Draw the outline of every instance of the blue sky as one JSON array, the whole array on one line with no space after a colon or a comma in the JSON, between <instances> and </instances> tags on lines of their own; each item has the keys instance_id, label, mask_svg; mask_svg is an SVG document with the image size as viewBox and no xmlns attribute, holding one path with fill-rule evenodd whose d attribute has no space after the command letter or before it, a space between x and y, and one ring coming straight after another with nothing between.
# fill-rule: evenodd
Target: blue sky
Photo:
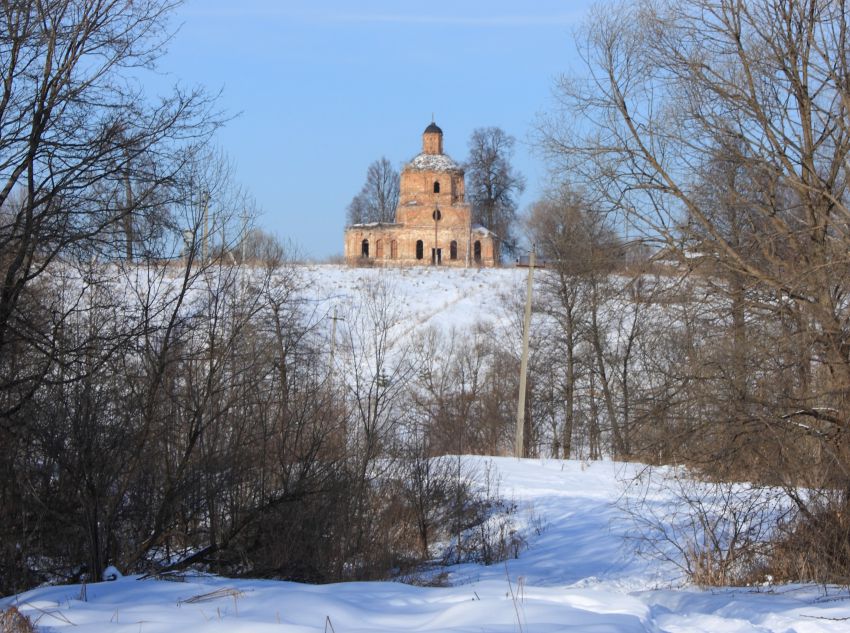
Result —
<instances>
[{"instance_id":1,"label":"blue sky","mask_svg":"<svg viewBox=\"0 0 850 633\"><path fill-rule=\"evenodd\" d=\"M371 2L239 0L187 0L173 18L180 27L160 65L168 78L222 92L221 107L236 117L218 134L217 143L234 162L238 180L253 194L262 212L260 226L297 244L303 257L321 259L341 252L346 206L362 185L369 163L384 155L398 168L420 151L421 134L433 115L444 132L445 151L460 162L466 158L468 137L477 126L500 126L518 140L514 163L529 181L521 202L524 209L545 187L546 169L527 142L537 115L550 107L555 77L579 65L572 36L591 4L591 0L489 1Z\"/></svg>"}]
</instances>

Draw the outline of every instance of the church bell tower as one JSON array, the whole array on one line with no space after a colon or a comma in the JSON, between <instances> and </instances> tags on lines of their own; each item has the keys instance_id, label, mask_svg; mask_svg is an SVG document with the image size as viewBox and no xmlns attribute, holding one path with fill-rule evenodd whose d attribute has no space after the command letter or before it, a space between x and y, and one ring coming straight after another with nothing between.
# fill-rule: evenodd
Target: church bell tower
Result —
<instances>
[{"instance_id":1,"label":"church bell tower","mask_svg":"<svg viewBox=\"0 0 850 633\"><path fill-rule=\"evenodd\" d=\"M431 155L439 155L443 154L443 131L432 121L425 130L423 134L423 153Z\"/></svg>"}]
</instances>

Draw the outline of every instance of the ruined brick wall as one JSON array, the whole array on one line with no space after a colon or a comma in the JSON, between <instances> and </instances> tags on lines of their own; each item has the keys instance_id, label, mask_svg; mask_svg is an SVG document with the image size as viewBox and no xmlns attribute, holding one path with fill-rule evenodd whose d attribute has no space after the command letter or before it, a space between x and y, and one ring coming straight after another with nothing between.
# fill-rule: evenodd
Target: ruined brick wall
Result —
<instances>
[{"instance_id":1,"label":"ruined brick wall","mask_svg":"<svg viewBox=\"0 0 850 633\"><path fill-rule=\"evenodd\" d=\"M470 233L465 227L441 227L438 223L436 234L433 221L430 226L385 225L381 226L354 226L345 231L345 258L351 264L365 263L383 265L432 265L432 249L439 249L439 265L463 267L467 265L467 257L470 266L492 267L497 265L498 259L497 244L491 235L482 235L474 231ZM475 241L480 243L480 260L475 260ZM454 242L456 259L452 259L452 242ZM363 257L363 243L365 239L367 255ZM417 242L421 242L421 249L417 249ZM418 252L422 258L417 257Z\"/></svg>"}]
</instances>

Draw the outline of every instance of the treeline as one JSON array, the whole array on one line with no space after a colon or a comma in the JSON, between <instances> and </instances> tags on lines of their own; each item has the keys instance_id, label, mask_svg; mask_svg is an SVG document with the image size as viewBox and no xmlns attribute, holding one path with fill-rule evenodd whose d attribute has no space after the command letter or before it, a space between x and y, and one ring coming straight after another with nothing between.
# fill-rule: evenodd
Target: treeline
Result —
<instances>
[{"instance_id":1,"label":"treeline","mask_svg":"<svg viewBox=\"0 0 850 633\"><path fill-rule=\"evenodd\" d=\"M515 551L521 542L504 527L512 510L492 491L477 491L462 460L438 457L445 452L498 449L501 429L475 430L476 421L488 420L489 402L483 385L492 363L481 350L470 373L466 410L453 409L444 398L439 425L430 418L438 400L426 364L434 340L391 339L401 322L389 289L379 280L364 289L339 316L340 324L331 341L330 314L316 313L315 304L305 299L297 268L281 260L250 267L231 264L222 256L206 261L186 260L56 266L32 298L66 308L61 329L51 334L51 364L30 394L6 417L0 454L2 510L0 569L3 594L46 582L94 580L108 564L128 572L164 573L194 566L219 572L323 582L401 574L444 553L451 560L497 560ZM13 355L18 367L27 363L28 354Z\"/></svg>"},{"instance_id":2,"label":"treeline","mask_svg":"<svg viewBox=\"0 0 850 633\"><path fill-rule=\"evenodd\" d=\"M825 0L729 2L722 0L637 0L595 10L577 37L586 65L577 77L563 77L557 85L558 107L540 122L538 141L564 182L558 206L583 208L594 227L607 226L625 240L640 240L688 274L680 297L667 313L675 317L647 354L628 344L622 347L619 375L632 357L643 375L640 393L614 373L605 378L597 369L597 385L618 384L622 409L609 408L609 417L621 426L619 446L631 450L622 431L642 422L642 441L655 437L655 459L687 462L713 478L740 478L784 487L797 515L776 527L776 550L785 552L785 560L766 558L783 569L779 577L845 580L850 574L850 407L850 342L847 263L850 250L848 190L850 136L848 126L847 10L844 3ZM644 337L664 327L649 310L636 331Z\"/></svg>"},{"instance_id":3,"label":"treeline","mask_svg":"<svg viewBox=\"0 0 850 633\"><path fill-rule=\"evenodd\" d=\"M41 583L97 579L108 563L128 572L159 572L196 563L218 571L317 580L381 576L433 555L432 541L453 535L455 559L499 551L499 541L470 535L499 503L472 492L459 465L425 460L432 452L417 433L401 433L396 397L406 381L360 372L354 390L333 371L333 345L316 331L321 318L297 296L297 280L276 241L251 227L252 201L231 179L227 160L211 147L212 135L226 119L206 92L181 86L152 97L140 88L168 39L169 2L55 2L2 3L0 127L0 509L0 593L7 594ZM364 363L366 350L348 345L347 357Z\"/></svg>"}]
</instances>

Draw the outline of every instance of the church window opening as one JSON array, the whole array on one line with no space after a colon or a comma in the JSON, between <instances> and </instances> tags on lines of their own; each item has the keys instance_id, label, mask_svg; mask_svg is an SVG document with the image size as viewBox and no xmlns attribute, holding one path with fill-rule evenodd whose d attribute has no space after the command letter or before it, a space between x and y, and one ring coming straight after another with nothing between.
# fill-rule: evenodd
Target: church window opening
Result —
<instances>
[{"instance_id":1,"label":"church window opening","mask_svg":"<svg viewBox=\"0 0 850 633\"><path fill-rule=\"evenodd\" d=\"M423 259L424 252L424 248L423 241L421 240L417 240L416 245L416 259L419 260Z\"/></svg>"},{"instance_id":2,"label":"church window opening","mask_svg":"<svg viewBox=\"0 0 850 633\"><path fill-rule=\"evenodd\" d=\"M378 260L379 259L383 258L383 240L379 239L376 241L375 248L375 256Z\"/></svg>"},{"instance_id":3,"label":"church window opening","mask_svg":"<svg viewBox=\"0 0 850 633\"><path fill-rule=\"evenodd\" d=\"M435 181L433 184L433 192L436 193L440 193L440 185L439 181Z\"/></svg>"},{"instance_id":4,"label":"church window opening","mask_svg":"<svg viewBox=\"0 0 850 633\"><path fill-rule=\"evenodd\" d=\"M361 257L368 258L369 256L369 244L368 239L363 239L361 245Z\"/></svg>"},{"instance_id":5,"label":"church window opening","mask_svg":"<svg viewBox=\"0 0 850 633\"><path fill-rule=\"evenodd\" d=\"M397 259L398 255L397 250L397 240L391 240L390 245L390 258L393 259Z\"/></svg>"},{"instance_id":6,"label":"church window opening","mask_svg":"<svg viewBox=\"0 0 850 633\"><path fill-rule=\"evenodd\" d=\"M450 244L450 260L456 260L457 258L457 241L452 240Z\"/></svg>"},{"instance_id":7,"label":"church window opening","mask_svg":"<svg viewBox=\"0 0 850 633\"><path fill-rule=\"evenodd\" d=\"M478 239L474 243L474 250L473 248L474 255L474 259L477 263L481 261L481 243Z\"/></svg>"}]
</instances>

